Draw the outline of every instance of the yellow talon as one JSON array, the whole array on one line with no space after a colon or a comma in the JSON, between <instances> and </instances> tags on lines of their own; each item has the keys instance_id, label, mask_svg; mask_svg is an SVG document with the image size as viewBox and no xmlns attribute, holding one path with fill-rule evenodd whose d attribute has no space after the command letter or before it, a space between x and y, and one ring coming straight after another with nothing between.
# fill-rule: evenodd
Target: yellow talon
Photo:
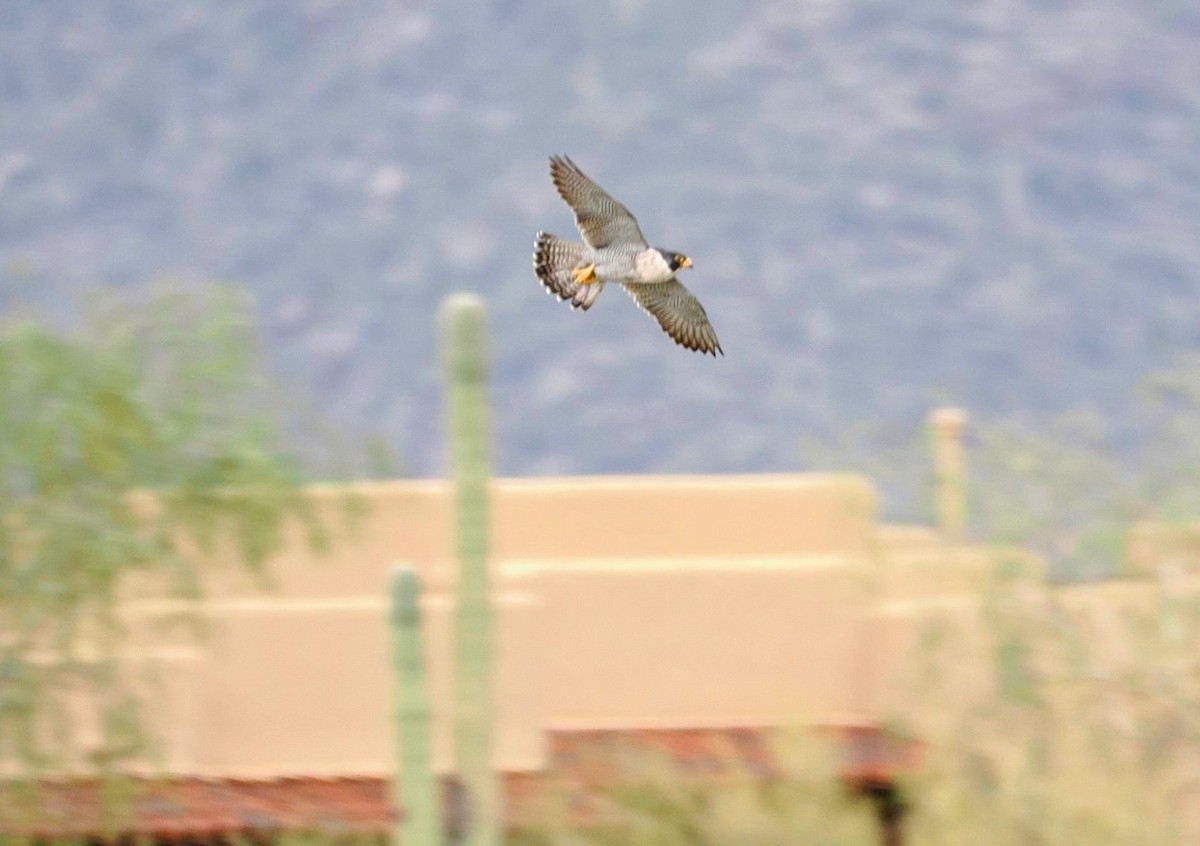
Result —
<instances>
[{"instance_id":1,"label":"yellow talon","mask_svg":"<svg viewBox=\"0 0 1200 846\"><path fill-rule=\"evenodd\" d=\"M595 263L593 262L584 267L575 269L574 273L577 283L581 285L587 285L595 283L598 279L595 272Z\"/></svg>"}]
</instances>

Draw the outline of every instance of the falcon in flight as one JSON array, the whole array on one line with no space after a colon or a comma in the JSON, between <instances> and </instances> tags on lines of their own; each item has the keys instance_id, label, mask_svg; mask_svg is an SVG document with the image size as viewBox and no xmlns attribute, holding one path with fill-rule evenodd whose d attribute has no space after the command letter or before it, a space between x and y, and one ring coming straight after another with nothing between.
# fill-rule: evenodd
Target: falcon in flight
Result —
<instances>
[{"instance_id":1,"label":"falcon in flight","mask_svg":"<svg viewBox=\"0 0 1200 846\"><path fill-rule=\"evenodd\" d=\"M542 231L537 236L533 263L538 278L549 293L586 311L595 301L606 283L613 282L623 287L644 310L656 319L662 329L678 344L700 353L724 354L702 304L676 278L677 271L693 266L690 257L673 251L649 246L633 214L581 171L568 157L553 156L550 160L551 177L562 199L572 208L583 242L563 239Z\"/></svg>"}]
</instances>

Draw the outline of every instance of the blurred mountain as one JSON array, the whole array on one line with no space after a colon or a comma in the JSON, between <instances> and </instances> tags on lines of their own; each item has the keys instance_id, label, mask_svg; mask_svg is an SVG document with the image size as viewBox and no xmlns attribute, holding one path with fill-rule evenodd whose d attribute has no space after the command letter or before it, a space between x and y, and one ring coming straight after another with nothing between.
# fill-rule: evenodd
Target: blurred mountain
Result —
<instances>
[{"instance_id":1,"label":"blurred mountain","mask_svg":"<svg viewBox=\"0 0 1200 846\"><path fill-rule=\"evenodd\" d=\"M417 475L443 470L434 310L448 291L474 289L492 304L499 469L505 473L704 472L807 469L817 461L799 448L802 434L828 434L855 420L919 421L932 404L954 401L987 418L1089 409L1106 420L1119 444L1137 381L1200 344L1200 7L1192 0L759 0L557 3L516 0L250 0L167 3L121 0L16 0L0 5L0 307L46 309L69 318L96 286L129 286L169 274L231 280L255 293L271 353L285 372L314 386L317 405L350 430L382 433ZM545 297L529 266L535 231L574 232L546 174L546 156L564 151L635 211L653 242L689 253L697 265L684 279L706 304L728 356L714 361L677 348L618 290L611 288L585 317Z\"/></svg>"}]
</instances>

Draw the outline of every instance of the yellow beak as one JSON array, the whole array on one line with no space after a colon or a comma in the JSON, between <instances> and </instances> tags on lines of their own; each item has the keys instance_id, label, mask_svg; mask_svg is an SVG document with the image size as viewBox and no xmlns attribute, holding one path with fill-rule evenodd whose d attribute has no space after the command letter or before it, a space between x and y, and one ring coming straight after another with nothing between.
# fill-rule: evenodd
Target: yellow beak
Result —
<instances>
[{"instance_id":1,"label":"yellow beak","mask_svg":"<svg viewBox=\"0 0 1200 846\"><path fill-rule=\"evenodd\" d=\"M680 268L689 268L693 266L693 263L690 257L683 257L680 263Z\"/></svg>"}]
</instances>

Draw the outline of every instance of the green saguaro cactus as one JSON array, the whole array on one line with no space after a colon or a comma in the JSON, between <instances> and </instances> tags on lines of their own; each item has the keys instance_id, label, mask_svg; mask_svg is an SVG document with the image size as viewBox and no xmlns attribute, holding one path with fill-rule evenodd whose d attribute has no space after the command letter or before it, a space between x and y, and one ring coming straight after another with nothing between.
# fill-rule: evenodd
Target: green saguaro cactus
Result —
<instances>
[{"instance_id":1,"label":"green saguaro cactus","mask_svg":"<svg viewBox=\"0 0 1200 846\"><path fill-rule=\"evenodd\" d=\"M396 686L396 719L398 749L395 806L402 815L397 825L394 846L443 846L442 810L437 780L432 768L431 710L428 697L419 601L421 586L414 568L396 565L392 573L392 605L391 610L392 646Z\"/></svg>"},{"instance_id":2,"label":"green saguaro cactus","mask_svg":"<svg viewBox=\"0 0 1200 846\"><path fill-rule=\"evenodd\" d=\"M455 495L455 528L459 566L455 631L455 756L468 810L465 846L497 846L500 842L500 809L496 775L492 768L493 725L492 692L494 647L492 640L493 625L488 572L488 484L490 477L488 397L488 335L484 303L474 295L456 294L444 301L440 316L443 359L449 396L448 419Z\"/></svg>"}]
</instances>

